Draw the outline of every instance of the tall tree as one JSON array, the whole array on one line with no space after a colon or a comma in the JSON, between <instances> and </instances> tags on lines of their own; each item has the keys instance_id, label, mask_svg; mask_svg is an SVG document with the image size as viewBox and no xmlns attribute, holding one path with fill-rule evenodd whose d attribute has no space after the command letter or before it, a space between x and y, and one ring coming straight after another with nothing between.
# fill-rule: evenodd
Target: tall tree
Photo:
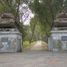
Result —
<instances>
[{"instance_id":1,"label":"tall tree","mask_svg":"<svg viewBox=\"0 0 67 67\"><path fill-rule=\"evenodd\" d=\"M63 2L64 2L64 0L30 0L30 4L29 5L32 11L35 14L35 17L37 17L38 18L39 24L41 29L43 33L44 32L46 36L45 37L47 39L50 34L50 30L52 30L53 27L54 26L54 19L55 19L57 14L60 13L63 10ZM37 21L34 21L37 22ZM34 23L34 24L36 24ZM36 26L36 25L35 25ZM33 27L34 28L34 27ZM46 41L47 41L47 40Z\"/></svg>"},{"instance_id":2,"label":"tall tree","mask_svg":"<svg viewBox=\"0 0 67 67\"><path fill-rule=\"evenodd\" d=\"M51 30L54 24L54 20L56 16L60 11L61 13L61 11L63 8L63 0L33 0L33 2L30 2L30 6L35 15L39 18L40 24L41 24L44 31L46 31L46 36L48 31L47 30L48 26L49 28L49 32Z\"/></svg>"}]
</instances>

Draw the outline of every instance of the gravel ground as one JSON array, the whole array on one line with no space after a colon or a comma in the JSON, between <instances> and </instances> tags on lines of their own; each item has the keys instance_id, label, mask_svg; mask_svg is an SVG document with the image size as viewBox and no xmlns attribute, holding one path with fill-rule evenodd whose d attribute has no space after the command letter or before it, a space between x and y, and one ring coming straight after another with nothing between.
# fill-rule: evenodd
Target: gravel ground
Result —
<instances>
[{"instance_id":1,"label":"gravel ground","mask_svg":"<svg viewBox=\"0 0 67 67\"><path fill-rule=\"evenodd\" d=\"M67 52L61 53L63 52L57 52L59 53L54 52L50 52L40 51L29 51L31 52L27 51L29 52L15 53L0 53L0 67L67 67Z\"/></svg>"}]
</instances>

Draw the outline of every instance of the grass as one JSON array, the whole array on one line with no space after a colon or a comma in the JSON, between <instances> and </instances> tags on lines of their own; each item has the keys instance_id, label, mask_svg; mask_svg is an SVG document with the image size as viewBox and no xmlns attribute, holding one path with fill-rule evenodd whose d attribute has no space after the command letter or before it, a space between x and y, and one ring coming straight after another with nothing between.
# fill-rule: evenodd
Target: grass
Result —
<instances>
[{"instance_id":1,"label":"grass","mask_svg":"<svg viewBox=\"0 0 67 67\"><path fill-rule=\"evenodd\" d=\"M23 44L23 48L26 49L30 48L31 47L31 43L30 45L29 41L24 41Z\"/></svg>"}]
</instances>

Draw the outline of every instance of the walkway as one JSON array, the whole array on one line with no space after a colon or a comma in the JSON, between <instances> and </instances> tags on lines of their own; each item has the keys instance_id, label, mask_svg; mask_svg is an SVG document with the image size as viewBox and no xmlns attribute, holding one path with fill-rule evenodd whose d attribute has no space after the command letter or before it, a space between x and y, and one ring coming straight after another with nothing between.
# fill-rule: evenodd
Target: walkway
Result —
<instances>
[{"instance_id":1,"label":"walkway","mask_svg":"<svg viewBox=\"0 0 67 67\"><path fill-rule=\"evenodd\" d=\"M0 67L67 67L67 53L60 53L62 52L58 53L47 52L41 51L31 51L33 52L29 52L17 53L1 53L0 56Z\"/></svg>"}]
</instances>

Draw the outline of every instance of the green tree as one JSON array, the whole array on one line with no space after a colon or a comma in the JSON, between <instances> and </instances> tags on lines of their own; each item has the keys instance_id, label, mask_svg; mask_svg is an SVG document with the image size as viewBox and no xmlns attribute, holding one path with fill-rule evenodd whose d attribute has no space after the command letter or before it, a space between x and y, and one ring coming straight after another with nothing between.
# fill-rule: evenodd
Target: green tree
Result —
<instances>
[{"instance_id":1,"label":"green tree","mask_svg":"<svg viewBox=\"0 0 67 67\"><path fill-rule=\"evenodd\" d=\"M39 22L40 27L43 34L47 36L44 38L48 38L48 35L49 37L51 33L49 32L51 31L53 26L54 26L54 19L55 19L57 14L61 12L63 9L63 0L31 0L29 5L32 11L38 19L38 21L35 21L36 23ZM33 24L34 24L34 23L33 22ZM36 26L36 25L35 24L35 26Z\"/></svg>"},{"instance_id":2,"label":"green tree","mask_svg":"<svg viewBox=\"0 0 67 67\"><path fill-rule=\"evenodd\" d=\"M30 2L30 7L35 15L39 18L40 23L42 27L41 27L43 31L47 32L46 33L47 36L48 34L48 30L49 32L52 28L54 24L54 20L57 14L62 11L63 7L63 0L33 0L33 2Z\"/></svg>"}]
</instances>

